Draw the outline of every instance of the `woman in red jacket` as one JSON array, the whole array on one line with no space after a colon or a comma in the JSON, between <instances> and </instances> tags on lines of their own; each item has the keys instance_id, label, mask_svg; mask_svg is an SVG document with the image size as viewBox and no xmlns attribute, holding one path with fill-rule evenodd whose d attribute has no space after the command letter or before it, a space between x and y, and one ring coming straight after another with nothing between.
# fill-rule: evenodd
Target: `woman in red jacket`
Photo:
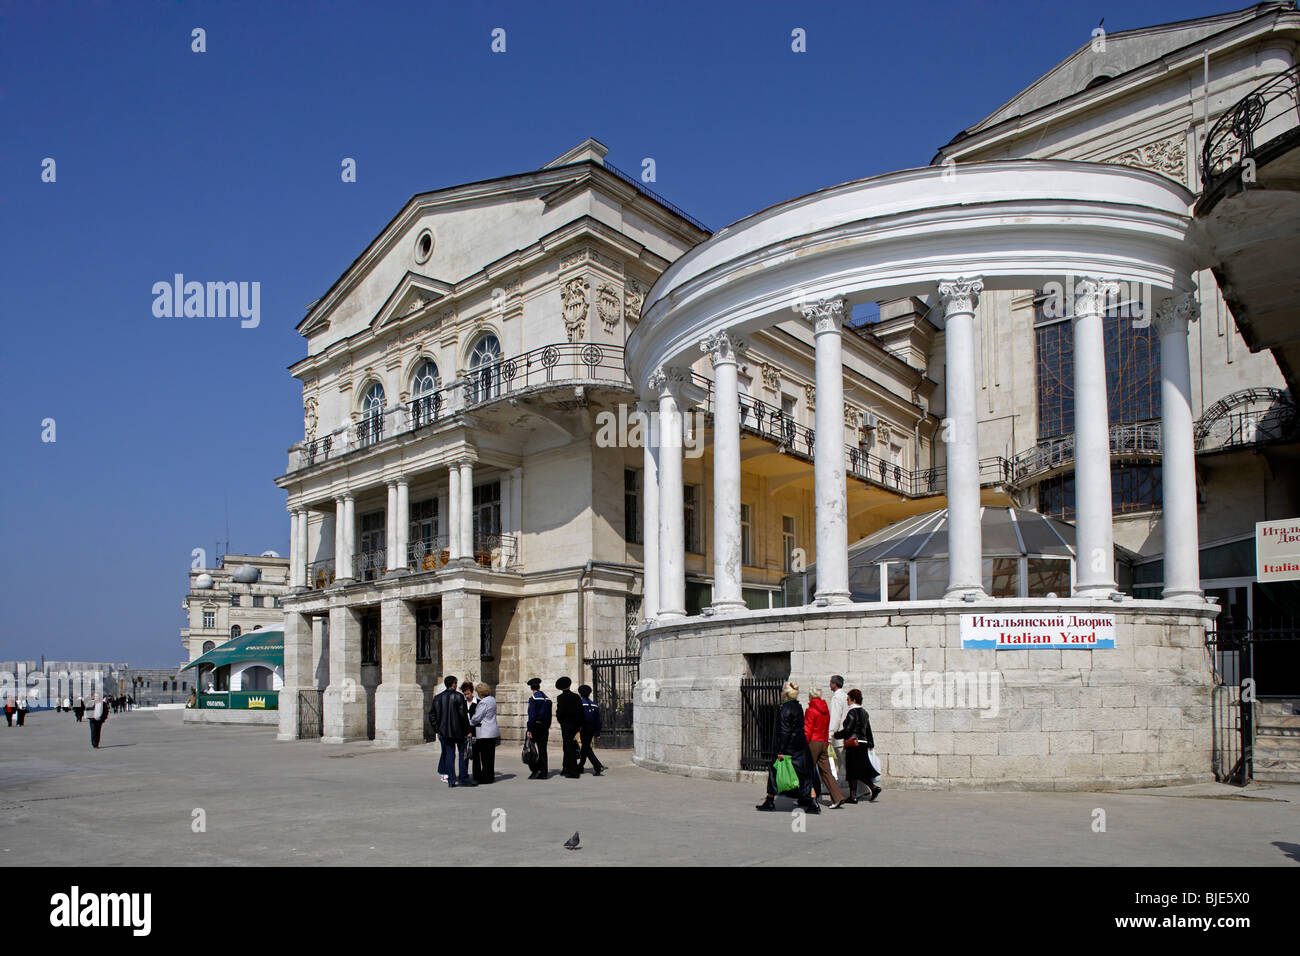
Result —
<instances>
[{"instance_id":1,"label":"woman in red jacket","mask_svg":"<svg viewBox=\"0 0 1300 956\"><path fill-rule=\"evenodd\" d=\"M805 713L805 734L814 764L821 777L821 787L815 789L829 793L831 801L829 809L837 809L844 803L844 797L837 784L836 775L832 773L828 753L829 710L819 688L814 687L809 690L809 703Z\"/></svg>"}]
</instances>

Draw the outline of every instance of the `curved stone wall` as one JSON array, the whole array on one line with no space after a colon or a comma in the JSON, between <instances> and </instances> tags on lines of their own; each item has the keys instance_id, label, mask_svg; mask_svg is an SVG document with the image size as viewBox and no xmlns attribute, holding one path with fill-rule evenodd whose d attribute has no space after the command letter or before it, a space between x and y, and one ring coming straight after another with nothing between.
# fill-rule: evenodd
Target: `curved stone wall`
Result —
<instances>
[{"instance_id":1,"label":"curved stone wall","mask_svg":"<svg viewBox=\"0 0 1300 956\"><path fill-rule=\"evenodd\" d=\"M939 601L777 609L724 617L698 617L641 631L641 677L636 696L635 763L649 769L724 779L764 779L761 773L741 772L741 682L765 654L790 654L790 676L800 684L802 704L814 683L828 696L828 676L837 672L863 693L888 786L955 789L1096 789L1199 782L1212 779L1212 666L1204 635L1217 609L1201 602L1030 600L958 603ZM1044 650L962 649L960 615L969 614L1114 615L1114 649Z\"/></svg>"}]
</instances>

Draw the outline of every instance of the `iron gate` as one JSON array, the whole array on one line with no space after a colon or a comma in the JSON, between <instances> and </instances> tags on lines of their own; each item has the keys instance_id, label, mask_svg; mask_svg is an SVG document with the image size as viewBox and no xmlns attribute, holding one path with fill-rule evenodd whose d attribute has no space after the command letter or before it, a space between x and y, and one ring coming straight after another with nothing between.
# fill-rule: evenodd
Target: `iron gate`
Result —
<instances>
[{"instance_id":1,"label":"iron gate","mask_svg":"<svg viewBox=\"0 0 1300 956\"><path fill-rule=\"evenodd\" d=\"M639 679L639 656L612 652L606 655L598 654L583 661L592 671L593 697L599 709L602 729L599 745L604 748L630 748L633 744L633 710L635 685Z\"/></svg>"},{"instance_id":2,"label":"iron gate","mask_svg":"<svg viewBox=\"0 0 1300 956\"><path fill-rule=\"evenodd\" d=\"M1286 619L1265 626L1252 626L1249 621L1224 627L1207 635L1207 645L1211 651L1215 682L1213 690L1213 770L1216 780L1244 786L1253 779L1257 731L1257 705L1261 697L1300 697L1300 623Z\"/></svg>"},{"instance_id":3,"label":"iron gate","mask_svg":"<svg viewBox=\"0 0 1300 956\"><path fill-rule=\"evenodd\" d=\"M741 708L741 752L740 761L742 770L766 771L775 759L775 732L777 716L781 703L781 694L785 681L781 679L764 679L742 678L740 682Z\"/></svg>"},{"instance_id":4,"label":"iron gate","mask_svg":"<svg viewBox=\"0 0 1300 956\"><path fill-rule=\"evenodd\" d=\"M320 739L323 735L322 691L318 689L299 690L298 703L299 707L298 716L298 735L300 739Z\"/></svg>"}]
</instances>

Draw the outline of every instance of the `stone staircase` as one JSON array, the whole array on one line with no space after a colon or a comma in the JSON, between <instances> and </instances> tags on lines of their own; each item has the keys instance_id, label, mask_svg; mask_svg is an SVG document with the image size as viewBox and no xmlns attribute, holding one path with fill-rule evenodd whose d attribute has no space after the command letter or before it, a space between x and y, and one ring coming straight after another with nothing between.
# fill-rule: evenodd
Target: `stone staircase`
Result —
<instances>
[{"instance_id":1,"label":"stone staircase","mask_svg":"<svg viewBox=\"0 0 1300 956\"><path fill-rule=\"evenodd\" d=\"M1277 698L1258 701L1256 708L1256 724L1253 760L1254 776L1256 780L1300 783L1300 698Z\"/></svg>"}]
</instances>

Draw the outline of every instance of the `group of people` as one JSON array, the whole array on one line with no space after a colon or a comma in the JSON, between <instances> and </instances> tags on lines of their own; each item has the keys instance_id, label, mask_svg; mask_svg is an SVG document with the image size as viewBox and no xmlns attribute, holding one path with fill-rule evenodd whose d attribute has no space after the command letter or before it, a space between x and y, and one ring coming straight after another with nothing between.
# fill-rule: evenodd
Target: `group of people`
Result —
<instances>
[{"instance_id":1,"label":"group of people","mask_svg":"<svg viewBox=\"0 0 1300 956\"><path fill-rule=\"evenodd\" d=\"M450 787L489 784L495 781L495 752L500 743L497 703L488 684L465 682L457 686L457 677L444 677L444 690L434 697L429 716L441 748L438 769L439 779ZM560 725L563 748L563 775L572 778L580 777L589 759L594 776L600 776L605 768L593 751L592 742L599 738L601 729L599 709L591 699L592 688L582 684L574 694L570 677L561 677L556 683L559 694L554 707L554 718ZM528 779L546 779L549 773L547 745L553 718L551 700L540 690L541 678L533 678L527 683L533 692L529 699L525 738L533 744L528 750L535 753Z\"/></svg>"},{"instance_id":2,"label":"group of people","mask_svg":"<svg viewBox=\"0 0 1300 956\"><path fill-rule=\"evenodd\" d=\"M797 805L809 813L820 813L820 796L829 797L829 809L838 809L846 803L858 804L858 783L864 784L869 792L867 802L874 802L883 790L877 784L879 773L871 758L875 745L868 714L862 706L862 693L856 689L845 691L843 676L834 675L830 678L831 700L829 707L818 687L810 688L807 710L799 703L799 684L789 680L783 688L783 700L776 716L774 730L776 760L768 771L767 790L764 802L755 807L760 811L773 811L778 792L777 765L788 758L798 778ZM848 797L840 788L841 778L848 782ZM837 764L832 769L832 754Z\"/></svg>"},{"instance_id":3,"label":"group of people","mask_svg":"<svg viewBox=\"0 0 1300 956\"><path fill-rule=\"evenodd\" d=\"M594 752L592 742L600 737L601 727L599 708L591 698L593 691L589 685L580 685L576 694L571 690L572 680L564 675L556 681L555 688L560 691L554 705L554 719L560 726L562 749L562 777L580 779L587 761L591 762L593 776L601 776L605 768ZM552 702L540 689L542 679L534 677L527 682L533 692L529 699L525 736L535 744L536 756L530 768L529 779L547 779L549 772L547 748L552 721Z\"/></svg>"},{"instance_id":4,"label":"group of people","mask_svg":"<svg viewBox=\"0 0 1300 956\"><path fill-rule=\"evenodd\" d=\"M82 721L87 707L84 697L78 697L74 703L73 699L66 696L60 700L56 699L56 712L68 712L74 714L78 722ZM107 695L102 700L112 713L124 712L131 709L135 702L133 696L126 694L120 695Z\"/></svg>"},{"instance_id":5,"label":"group of people","mask_svg":"<svg viewBox=\"0 0 1300 956\"><path fill-rule=\"evenodd\" d=\"M24 726L28 708L28 701L24 696L16 701L12 698L6 698L4 709L7 726Z\"/></svg>"},{"instance_id":6,"label":"group of people","mask_svg":"<svg viewBox=\"0 0 1300 956\"><path fill-rule=\"evenodd\" d=\"M128 709L133 702L129 695L117 697L109 696L102 698L95 692L89 704L80 696L74 701L69 696L56 700L56 711L73 713L77 722L82 722L88 711L92 747L99 748L103 724L107 719L109 713ZM20 698L16 701L12 698L7 698L4 707L5 716L8 726L24 726L29 706L26 698Z\"/></svg>"}]
</instances>

